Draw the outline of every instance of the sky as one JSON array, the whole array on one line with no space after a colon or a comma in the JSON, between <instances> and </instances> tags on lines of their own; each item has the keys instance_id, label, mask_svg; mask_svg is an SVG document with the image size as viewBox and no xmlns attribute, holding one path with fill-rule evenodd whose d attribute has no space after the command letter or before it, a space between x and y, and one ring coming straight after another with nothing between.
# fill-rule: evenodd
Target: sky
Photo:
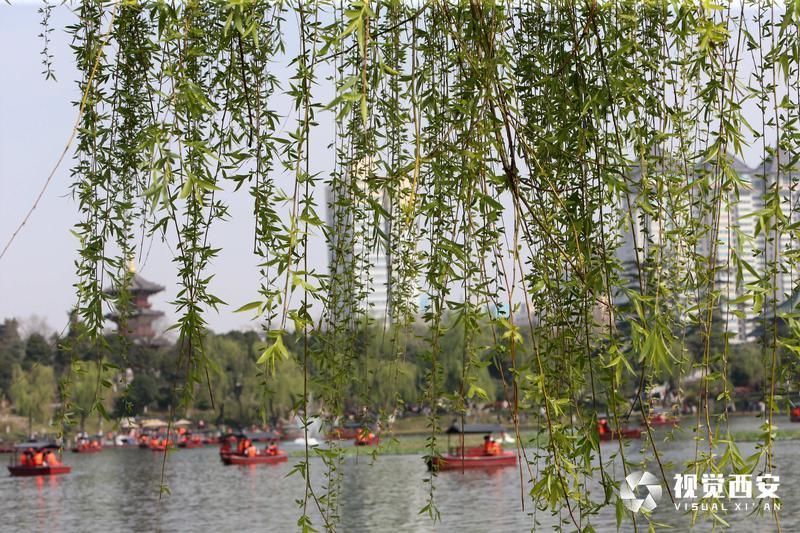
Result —
<instances>
[{"instance_id":1,"label":"sky","mask_svg":"<svg viewBox=\"0 0 800 533\"><path fill-rule=\"evenodd\" d=\"M0 247L4 245L30 208L67 143L77 112L72 103L80 98L75 81L77 76L64 27L75 19L64 6L54 8L52 18L52 51L57 82L43 78L41 60L40 17L34 4L0 4L0 130ZM52 330L61 331L67 326L68 312L75 304L75 264L78 242L69 231L78 219L78 208L70 193L72 159L68 156L59 168L37 208L0 263L0 321L13 316L27 321L32 316L43 317ZM218 221L210 233L211 243L223 249L208 271L215 275L210 291L230 304L217 312L209 311L206 318L210 328L218 332L259 326L248 315L232 311L244 304L258 299L259 278L256 258L252 254L252 204L245 190L240 194L223 194L221 198L229 203L232 216L229 221ZM153 307L166 312L165 328L177 318L169 303L178 291L170 247L157 241L149 248L150 254L136 266L143 277L166 287L165 291L152 297ZM327 269L327 250L321 237L317 237L308 258L311 267L323 272ZM318 171L327 165L328 139L312 138L312 151ZM320 132L332 132L330 117L320 117ZM324 218L324 194L320 189L316 195L320 216ZM276 75L284 79L293 74L279 65ZM282 103L279 97L274 104L279 109L290 109L288 100ZM292 121L285 121L283 128L293 128ZM284 187L290 184L288 176L283 176ZM292 20L287 20L287 30L291 32ZM320 98L328 98L322 91Z\"/></svg>"},{"instance_id":2,"label":"sky","mask_svg":"<svg viewBox=\"0 0 800 533\"><path fill-rule=\"evenodd\" d=\"M4 245L31 206L64 148L76 118L74 102L80 98L75 81L77 75L64 26L73 22L73 16L64 5L54 8L52 19L52 51L57 82L43 78L41 60L40 17L33 2L8 4L0 1L0 191L0 248ZM61 331L67 326L67 313L75 304L75 262L78 243L69 231L78 219L78 208L70 193L72 159L68 156L58 170L38 207L5 256L0 261L0 321L11 316L26 320L33 316L42 317L53 331ZM232 312L240 306L257 299L259 280L257 258L252 255L252 205L246 190L236 196L227 191L220 196L230 205L231 218L226 221L218 221L211 232L211 245L223 249L208 270L214 277L210 291L228 303L217 312L209 311L206 318L210 328L218 332L260 326L246 315ZM138 261L137 271L147 279L165 286L166 290L152 297L153 307L166 313L165 328L177 318L169 303L177 294L176 267L172 262L173 241L167 245L157 241L144 244L150 254ZM333 155L328 146L333 137L333 121L330 114L320 114L311 140L312 172L331 170ZM324 273L327 268L327 248L321 236L314 236L308 258L310 268ZM289 18L284 26L289 57L296 45L293 20ZM327 104L333 96L330 84L323 81L316 89L316 100ZM757 165L761 150L757 145L745 150L745 162L751 166ZM277 110L290 110L291 103L286 95L279 95L271 104ZM274 65L275 76L284 80L295 74L283 65ZM324 217L324 193L321 187L315 193L320 217ZM744 113L753 124L760 124L760 114L752 108ZM291 176L281 176L278 181L286 190L291 184ZM752 59L745 53L742 69L752 70ZM294 121L288 117L282 126L284 131L294 128Z\"/></svg>"}]
</instances>

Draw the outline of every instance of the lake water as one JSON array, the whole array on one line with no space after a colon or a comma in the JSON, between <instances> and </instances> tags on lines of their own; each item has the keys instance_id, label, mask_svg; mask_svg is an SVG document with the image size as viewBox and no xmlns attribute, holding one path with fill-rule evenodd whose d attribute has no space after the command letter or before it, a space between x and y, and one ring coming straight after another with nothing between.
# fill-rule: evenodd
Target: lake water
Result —
<instances>
[{"instance_id":1,"label":"lake water","mask_svg":"<svg viewBox=\"0 0 800 533\"><path fill-rule=\"evenodd\" d=\"M163 455L140 449L107 449L99 454L65 454L65 462L74 468L70 475L45 478L15 478L0 475L0 531L295 531L300 512L295 501L303 495L304 482L298 475L286 477L298 458L282 464L245 467L223 466L214 447L176 451L168 457L165 481L172 493L159 500L158 491ZM420 456L380 456L374 463L369 456L347 457L341 482L339 531L413 532L420 531L496 532L529 531L538 520L540 530L549 531L558 518L540 510L533 514L529 500L523 512L520 501L519 471L513 467L491 471L441 472L436 479L435 497L442 519L435 524L419 512L428 500L427 471ZM775 444L782 502L781 521L784 531L800 531L800 508L792 503L800 501L800 441L783 441ZM694 456L694 442L687 437L661 445L662 461L679 464ZM776 528L770 517L754 518L743 512L729 514L733 531L772 531ZM673 524L679 532L686 528L687 518L672 507L666 493L653 514L654 521ZM597 531L617 531L612 508L591 519ZM744 418L734 421L735 429L752 429L758 426L757 419ZM312 458L312 478L317 486L321 483L322 461ZM603 443L603 453L611 454L617 449L614 443ZM637 460L636 446L631 445L628 460ZM754 445L742 443L742 452L751 453ZM621 467L612 472L614 479L623 479ZM788 420L778 420L779 427L789 427ZM313 524L322 530L318 513ZM699 524L697 530L709 530L708 524ZM633 530L628 522L622 530Z\"/></svg>"}]
</instances>

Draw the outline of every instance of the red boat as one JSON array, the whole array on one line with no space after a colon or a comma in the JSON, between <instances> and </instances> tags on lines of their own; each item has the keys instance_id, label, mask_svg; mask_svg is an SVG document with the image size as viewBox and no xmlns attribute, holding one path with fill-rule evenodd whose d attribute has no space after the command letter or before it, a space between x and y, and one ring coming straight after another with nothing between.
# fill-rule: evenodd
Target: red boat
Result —
<instances>
[{"instance_id":1,"label":"red boat","mask_svg":"<svg viewBox=\"0 0 800 533\"><path fill-rule=\"evenodd\" d=\"M470 450L466 450L464 455L447 454L440 457L434 457L430 462L430 468L434 470L458 470L464 468L487 468L511 466L516 465L517 459L517 454L513 451L504 451L497 455L485 455L480 449L480 453L475 453Z\"/></svg>"},{"instance_id":2,"label":"red boat","mask_svg":"<svg viewBox=\"0 0 800 533\"><path fill-rule=\"evenodd\" d=\"M641 438L642 432L640 429L634 428L624 428L618 431L612 430L606 433L599 435L599 441L605 441L618 440L619 438L636 439Z\"/></svg>"},{"instance_id":3,"label":"red boat","mask_svg":"<svg viewBox=\"0 0 800 533\"><path fill-rule=\"evenodd\" d=\"M601 418L598 422L598 436L600 441L606 441L619 440L620 438L635 439L641 438L642 433L641 429L635 428L623 427L618 430L611 428L606 418Z\"/></svg>"},{"instance_id":4,"label":"red boat","mask_svg":"<svg viewBox=\"0 0 800 533\"><path fill-rule=\"evenodd\" d=\"M343 426L335 427L325 435L326 440L347 440L354 439L358 436L359 432L364 426L362 423L356 422L346 422Z\"/></svg>"},{"instance_id":5,"label":"red boat","mask_svg":"<svg viewBox=\"0 0 800 533\"><path fill-rule=\"evenodd\" d=\"M793 407L790 411L790 421L793 422L800 422L800 407Z\"/></svg>"},{"instance_id":6,"label":"red boat","mask_svg":"<svg viewBox=\"0 0 800 533\"><path fill-rule=\"evenodd\" d=\"M102 446L99 440L95 440L79 439L75 446L70 450L74 453L97 453L102 451Z\"/></svg>"},{"instance_id":7,"label":"red boat","mask_svg":"<svg viewBox=\"0 0 800 533\"><path fill-rule=\"evenodd\" d=\"M11 475L20 477L54 475L66 474L71 472L71 467L62 464L55 454L61 448L57 445L52 443L33 442L19 444L15 446L13 464L8 465L8 469Z\"/></svg>"},{"instance_id":8,"label":"red boat","mask_svg":"<svg viewBox=\"0 0 800 533\"><path fill-rule=\"evenodd\" d=\"M162 452L168 449L175 449L175 445L172 439L160 438L154 438L150 440L149 447L152 451L158 452Z\"/></svg>"},{"instance_id":9,"label":"red boat","mask_svg":"<svg viewBox=\"0 0 800 533\"><path fill-rule=\"evenodd\" d=\"M652 427L657 427L670 426L675 427L679 425L679 419L672 414L665 412L652 413L648 418L648 424Z\"/></svg>"},{"instance_id":10,"label":"red boat","mask_svg":"<svg viewBox=\"0 0 800 533\"><path fill-rule=\"evenodd\" d=\"M265 434L260 436L269 439L270 444L264 450L258 451L253 443L250 435L240 433L238 434L228 434L219 438L223 443L220 449L220 455L222 462L226 465L243 465L266 464L274 464L286 461L288 457L286 453L278 449L276 442L280 437L276 434Z\"/></svg>"},{"instance_id":11,"label":"red boat","mask_svg":"<svg viewBox=\"0 0 800 533\"><path fill-rule=\"evenodd\" d=\"M505 433L505 429L501 426L493 424L464 424L454 423L446 432L448 436L448 449L450 449L450 435L455 434L465 435L470 434L484 434L484 445L464 449L458 448L442 456L437 456L428 460L428 468L436 471L481 468L481 469L512 466L516 465L518 455L513 451L502 451L500 443L492 440L492 433Z\"/></svg>"},{"instance_id":12,"label":"red boat","mask_svg":"<svg viewBox=\"0 0 800 533\"><path fill-rule=\"evenodd\" d=\"M178 447L183 448L199 448L204 446L202 438L198 435L185 435L178 443Z\"/></svg>"},{"instance_id":13,"label":"red boat","mask_svg":"<svg viewBox=\"0 0 800 533\"><path fill-rule=\"evenodd\" d=\"M66 474L71 472L71 467L66 465L48 466L33 466L9 465L8 469L11 475L17 477L40 476L44 476Z\"/></svg>"},{"instance_id":14,"label":"red boat","mask_svg":"<svg viewBox=\"0 0 800 533\"><path fill-rule=\"evenodd\" d=\"M260 453L254 456L245 456L237 454L225 454L221 455L222 462L226 465L241 465L264 464L275 464L289 460L288 459L288 455L283 451L279 451L273 455L262 453Z\"/></svg>"},{"instance_id":15,"label":"red boat","mask_svg":"<svg viewBox=\"0 0 800 533\"><path fill-rule=\"evenodd\" d=\"M354 445L359 446L377 446L380 442L380 437L363 427L357 434L354 441Z\"/></svg>"},{"instance_id":16,"label":"red boat","mask_svg":"<svg viewBox=\"0 0 800 533\"><path fill-rule=\"evenodd\" d=\"M77 446L70 449L74 453L97 453L102 451L102 447L82 446Z\"/></svg>"},{"instance_id":17,"label":"red boat","mask_svg":"<svg viewBox=\"0 0 800 533\"><path fill-rule=\"evenodd\" d=\"M218 432L207 431L199 433L201 440L204 445L216 445L221 443L220 437Z\"/></svg>"}]
</instances>

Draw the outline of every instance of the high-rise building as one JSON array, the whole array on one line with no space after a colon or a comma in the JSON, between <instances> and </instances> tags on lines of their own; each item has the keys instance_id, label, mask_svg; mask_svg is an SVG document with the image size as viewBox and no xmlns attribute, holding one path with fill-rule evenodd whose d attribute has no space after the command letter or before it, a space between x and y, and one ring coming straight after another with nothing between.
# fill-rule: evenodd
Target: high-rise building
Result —
<instances>
[{"instance_id":1,"label":"high-rise building","mask_svg":"<svg viewBox=\"0 0 800 533\"><path fill-rule=\"evenodd\" d=\"M624 224L619 233L621 240L616 252L628 285L634 290L638 288L639 266L647 276L647 268L655 253L661 253L662 267L701 270L714 266L713 289L718 296L717 310L732 343L752 341L773 299L772 291L765 288L774 281L778 306L796 294L798 276L784 258L785 254L797 246L791 232L785 231L776 236L774 226L765 228L762 213L767 201L777 191L783 213L788 216L798 205L798 191L792 191L791 180L779 173L777 162L771 158L757 168L751 168L734 157L730 163L741 182L737 193L729 189L719 203L719 211L706 207L701 215L697 202L712 202L717 198L713 184L709 185L702 194L699 187L695 195L706 194L702 199L698 196L688 212L696 219L702 217L704 234L691 236L693 249L689 251L687 243L669 237L677 221L664 217L659 221L645 208L637 186L641 179L639 171L632 173L632 191L624 199L620 209L631 214L632 223ZM745 295L760 292L760 306ZM685 303L698 295L677 294ZM697 263L691 256L705 258L706 263ZM775 265L776 246L778 261Z\"/></svg>"},{"instance_id":2,"label":"high-rise building","mask_svg":"<svg viewBox=\"0 0 800 533\"><path fill-rule=\"evenodd\" d=\"M363 194L354 195L351 183L345 180L327 188L327 221L330 233L328 237L329 254L329 268L332 305L335 311L351 315L355 313L381 321L391 319L391 264L390 230L388 217L372 216L374 211L365 200L369 199L389 211L389 194L383 190L370 190L366 184L367 167L366 163L356 167L347 179L355 179Z\"/></svg>"}]
</instances>

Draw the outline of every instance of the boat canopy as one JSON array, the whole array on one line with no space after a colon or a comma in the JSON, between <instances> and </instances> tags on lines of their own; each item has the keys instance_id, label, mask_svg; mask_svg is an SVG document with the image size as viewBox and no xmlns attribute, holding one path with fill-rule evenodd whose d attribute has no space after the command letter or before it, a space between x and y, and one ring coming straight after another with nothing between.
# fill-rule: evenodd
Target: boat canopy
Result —
<instances>
[{"instance_id":1,"label":"boat canopy","mask_svg":"<svg viewBox=\"0 0 800 533\"><path fill-rule=\"evenodd\" d=\"M456 421L446 431L447 434L483 434L502 433L506 431L504 427L498 424L465 424L462 426L461 422Z\"/></svg>"},{"instance_id":2,"label":"boat canopy","mask_svg":"<svg viewBox=\"0 0 800 533\"><path fill-rule=\"evenodd\" d=\"M22 450L30 448L35 449L46 449L50 448L55 449L59 449L62 447L52 442L46 441L32 441L28 442L18 443L14 445L14 448L18 450Z\"/></svg>"}]
</instances>

